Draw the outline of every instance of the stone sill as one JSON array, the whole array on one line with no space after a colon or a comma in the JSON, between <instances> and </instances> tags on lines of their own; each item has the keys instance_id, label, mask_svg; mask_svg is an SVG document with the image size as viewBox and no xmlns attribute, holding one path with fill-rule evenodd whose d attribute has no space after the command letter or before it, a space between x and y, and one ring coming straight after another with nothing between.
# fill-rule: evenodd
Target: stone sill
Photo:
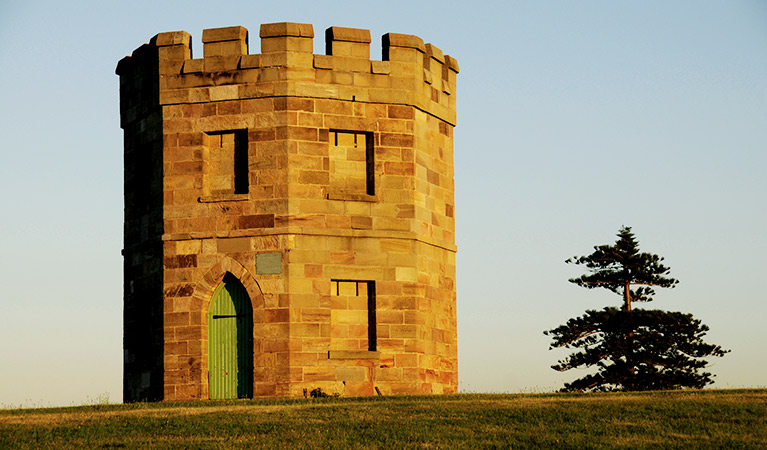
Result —
<instances>
[{"instance_id":1,"label":"stone sill","mask_svg":"<svg viewBox=\"0 0 767 450\"><path fill-rule=\"evenodd\" d=\"M377 196L373 195L355 193L339 192L329 192L327 195L327 199L332 200L352 201L371 202L377 202L378 200Z\"/></svg>"},{"instance_id":2,"label":"stone sill","mask_svg":"<svg viewBox=\"0 0 767 450\"><path fill-rule=\"evenodd\" d=\"M219 194L221 195L202 196L198 198L198 202L201 203L227 202L230 201L245 201L249 199L249 194Z\"/></svg>"},{"instance_id":3,"label":"stone sill","mask_svg":"<svg viewBox=\"0 0 767 450\"><path fill-rule=\"evenodd\" d=\"M380 352L376 351L359 351L337 350L330 350L328 353L328 359L359 360L380 360Z\"/></svg>"}]
</instances>

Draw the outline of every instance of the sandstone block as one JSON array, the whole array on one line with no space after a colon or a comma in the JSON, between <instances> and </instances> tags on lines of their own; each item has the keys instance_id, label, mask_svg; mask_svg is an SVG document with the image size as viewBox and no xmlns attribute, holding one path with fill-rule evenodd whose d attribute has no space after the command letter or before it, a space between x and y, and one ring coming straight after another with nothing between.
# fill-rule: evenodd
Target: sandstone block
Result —
<instances>
[{"instance_id":1,"label":"sandstone block","mask_svg":"<svg viewBox=\"0 0 767 450\"><path fill-rule=\"evenodd\" d=\"M241 26L231 26L233 27L228 27L208 29L203 30L202 37L202 42L204 43L227 41L245 41L248 36L248 30Z\"/></svg>"},{"instance_id":2,"label":"sandstone block","mask_svg":"<svg viewBox=\"0 0 767 450\"><path fill-rule=\"evenodd\" d=\"M252 250L252 242L251 238L247 237L241 237L239 238L231 238L219 239L217 242L217 252L222 253L247 252Z\"/></svg>"},{"instance_id":3,"label":"sandstone block","mask_svg":"<svg viewBox=\"0 0 767 450\"><path fill-rule=\"evenodd\" d=\"M338 381L353 382L360 382L367 381L367 369L363 367L336 367L336 378ZM348 383L347 388L348 390Z\"/></svg>"},{"instance_id":4,"label":"sandstone block","mask_svg":"<svg viewBox=\"0 0 767 450\"><path fill-rule=\"evenodd\" d=\"M151 43L160 46L180 45L189 46L191 40L191 36L188 32L184 31L177 31L175 32L170 32L160 33L155 36L150 42Z\"/></svg>"},{"instance_id":5,"label":"sandstone block","mask_svg":"<svg viewBox=\"0 0 767 450\"><path fill-rule=\"evenodd\" d=\"M336 381L336 369L333 367L308 367L303 369L303 380L308 382L317 381Z\"/></svg>"},{"instance_id":6,"label":"sandstone block","mask_svg":"<svg viewBox=\"0 0 767 450\"><path fill-rule=\"evenodd\" d=\"M313 26L310 24L302 24L296 23L282 22L280 23L262 24L260 28L260 37L263 38L273 37L290 36L312 38L314 37Z\"/></svg>"},{"instance_id":7,"label":"sandstone block","mask_svg":"<svg viewBox=\"0 0 767 450\"><path fill-rule=\"evenodd\" d=\"M371 61L371 72L374 74L381 74L388 75L391 71L391 67L389 61Z\"/></svg>"}]
</instances>

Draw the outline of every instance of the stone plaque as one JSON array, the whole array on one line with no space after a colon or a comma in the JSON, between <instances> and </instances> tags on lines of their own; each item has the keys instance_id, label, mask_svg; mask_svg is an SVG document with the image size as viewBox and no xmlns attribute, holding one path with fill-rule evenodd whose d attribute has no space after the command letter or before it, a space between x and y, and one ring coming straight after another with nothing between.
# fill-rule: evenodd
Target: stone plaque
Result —
<instances>
[{"instance_id":1,"label":"stone plaque","mask_svg":"<svg viewBox=\"0 0 767 450\"><path fill-rule=\"evenodd\" d=\"M256 255L256 271L258 275L273 274L282 274L282 253L277 252L275 253L262 253Z\"/></svg>"}]
</instances>

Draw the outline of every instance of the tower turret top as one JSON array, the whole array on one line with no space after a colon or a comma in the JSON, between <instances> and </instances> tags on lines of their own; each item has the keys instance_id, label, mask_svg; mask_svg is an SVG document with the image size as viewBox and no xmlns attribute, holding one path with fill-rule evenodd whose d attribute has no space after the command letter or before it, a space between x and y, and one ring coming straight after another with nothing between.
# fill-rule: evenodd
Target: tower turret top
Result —
<instances>
[{"instance_id":1,"label":"tower turret top","mask_svg":"<svg viewBox=\"0 0 767 450\"><path fill-rule=\"evenodd\" d=\"M203 57L195 59L192 54L191 35L185 31L162 32L119 62L116 71L118 75L131 77L131 73L159 72L160 104L196 103L213 100L211 89L227 85L237 85L237 89L217 90L215 96L225 92L238 99L276 96L300 96L410 105L455 125L455 84L459 67L456 59L444 54L438 47L412 35L389 33L382 36L381 60L370 59L370 30L330 26L325 33L325 54L313 54L313 25L285 22L260 25L261 54L250 54L248 48L248 30L241 26L207 29L202 32Z\"/></svg>"}]
</instances>

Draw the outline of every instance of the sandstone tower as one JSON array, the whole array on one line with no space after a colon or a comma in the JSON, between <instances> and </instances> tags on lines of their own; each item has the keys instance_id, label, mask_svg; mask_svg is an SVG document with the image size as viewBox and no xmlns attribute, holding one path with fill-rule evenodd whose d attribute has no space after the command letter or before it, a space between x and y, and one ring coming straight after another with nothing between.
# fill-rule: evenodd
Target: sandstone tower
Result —
<instances>
[{"instance_id":1,"label":"sandstone tower","mask_svg":"<svg viewBox=\"0 0 767 450\"><path fill-rule=\"evenodd\" d=\"M313 27L307 24L277 23L260 26L261 54L248 54L248 31L241 26L203 30L203 58L194 59L187 31L160 33L119 62L121 126L124 130L125 194L124 259L124 401L258 397L295 397L317 388L346 396L456 392L457 380L453 151L457 62L415 36L390 33L382 37L382 60L370 60L370 31L333 26L325 31L326 54L313 54Z\"/></svg>"}]
</instances>

